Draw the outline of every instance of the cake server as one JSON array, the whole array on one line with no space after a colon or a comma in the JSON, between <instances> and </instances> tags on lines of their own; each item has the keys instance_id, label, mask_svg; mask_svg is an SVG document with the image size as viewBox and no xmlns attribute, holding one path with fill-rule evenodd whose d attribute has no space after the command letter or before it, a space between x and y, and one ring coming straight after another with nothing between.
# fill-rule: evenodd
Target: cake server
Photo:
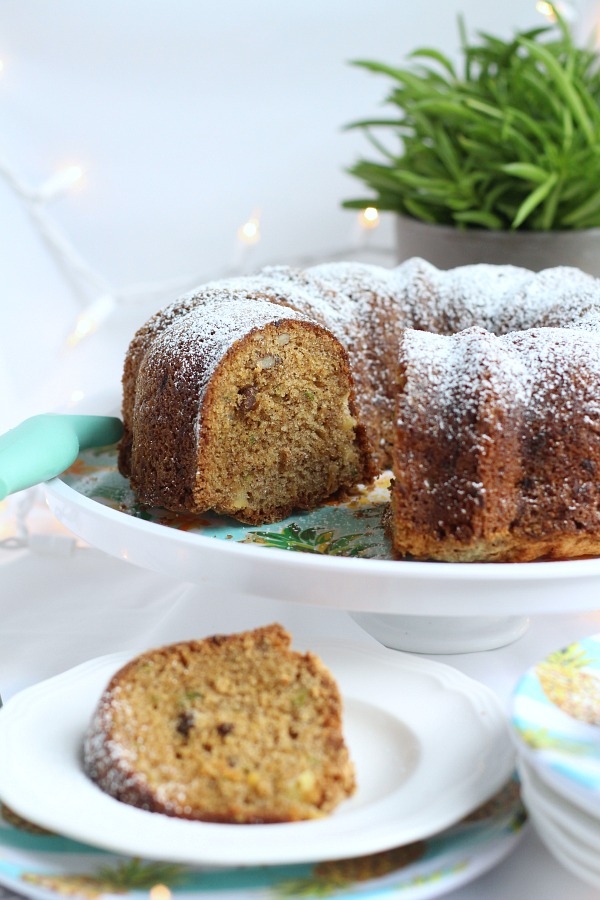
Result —
<instances>
[{"instance_id":1,"label":"cake server","mask_svg":"<svg viewBox=\"0 0 600 900\"><path fill-rule=\"evenodd\" d=\"M81 450L91 447L112 444L120 438L123 428L121 420L115 417L86 415L40 414L27 419L13 429L0 436L0 500L11 494L45 481L65 471L75 460Z\"/></svg>"}]
</instances>

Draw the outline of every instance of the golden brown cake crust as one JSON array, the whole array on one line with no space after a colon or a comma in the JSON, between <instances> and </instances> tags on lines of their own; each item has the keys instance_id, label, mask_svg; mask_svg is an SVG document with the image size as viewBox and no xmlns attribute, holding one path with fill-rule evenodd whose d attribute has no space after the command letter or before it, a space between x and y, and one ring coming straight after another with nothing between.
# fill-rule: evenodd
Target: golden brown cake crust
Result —
<instances>
[{"instance_id":1,"label":"golden brown cake crust","mask_svg":"<svg viewBox=\"0 0 600 900\"><path fill-rule=\"evenodd\" d=\"M596 478L600 460L597 397L600 392L600 281L572 268L555 268L538 273L510 266L477 265L442 271L417 258L391 270L355 263L333 263L302 271L276 266L260 274L207 285L154 316L134 337L125 363L123 412L124 432L119 462L142 501L195 511L214 508L253 524L280 519L296 506L309 508L323 500L335 479L322 472L315 490L300 490L289 504L279 478L280 497L269 506L255 481L247 492L242 479L227 502L205 488L205 467L215 454L206 450L205 435L200 427L203 395L206 407L216 402L217 379L209 379L197 407L194 380L198 371L216 372L216 359L205 369L201 354L179 402L175 393L169 400L170 433L175 436L166 453L153 440L135 438L162 414L156 382L149 394L145 372L156 349L195 321L217 330L224 306L246 312L246 330L252 330L255 315L264 317L261 333L266 333L269 306L327 331L347 353L353 384L346 407L354 421L355 460L348 459L336 483L345 490L353 467L364 482L387 466L395 469L392 502L394 552L400 557L457 561L525 561L542 557L565 558L600 554L600 492ZM161 453L167 460L172 487L164 494L165 474L154 462ZM142 479L135 455L136 440L150 464ZM273 472L286 464L271 457L264 469ZM168 369L174 364L159 355L156 370ZM256 426L256 409L247 419L258 436L265 436ZM340 434L341 413L334 427L328 423L329 433ZM218 360L227 360L228 347L223 344Z\"/></svg>"},{"instance_id":2,"label":"golden brown cake crust","mask_svg":"<svg viewBox=\"0 0 600 900\"><path fill-rule=\"evenodd\" d=\"M355 790L354 770L342 735L342 702L334 678L315 654L291 651L290 636L278 623L249 631L171 645L141 654L115 674L103 693L84 741L84 769L100 788L122 802L167 815L205 821L254 824L315 818L328 814Z\"/></svg>"},{"instance_id":3,"label":"golden brown cake crust","mask_svg":"<svg viewBox=\"0 0 600 900\"><path fill-rule=\"evenodd\" d=\"M392 492L392 535L397 552L417 558L472 562L478 560L524 562L539 558L558 559L600 553L600 497L595 476L600 467L598 387L600 383L600 345L598 332L569 328L547 328L496 337L481 329L470 329L449 337L406 331L400 353L400 370L404 385L398 396L398 434L395 463L396 476Z\"/></svg>"}]
</instances>

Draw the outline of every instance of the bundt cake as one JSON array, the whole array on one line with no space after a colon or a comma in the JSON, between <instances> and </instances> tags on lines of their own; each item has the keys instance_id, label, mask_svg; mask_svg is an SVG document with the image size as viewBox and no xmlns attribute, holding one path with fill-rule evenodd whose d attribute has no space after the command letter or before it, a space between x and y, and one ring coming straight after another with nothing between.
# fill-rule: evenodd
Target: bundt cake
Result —
<instances>
[{"instance_id":1,"label":"bundt cake","mask_svg":"<svg viewBox=\"0 0 600 900\"><path fill-rule=\"evenodd\" d=\"M295 508L310 508L387 468L393 468L391 527L394 551L401 558L462 561L487 560L518 561L597 554L600 550L600 487L596 480L600 457L600 282L574 268L555 268L538 273L510 266L473 265L442 272L418 258L391 269L356 263L326 264L302 271L274 266L257 275L206 284L155 315L136 334L125 357L123 410L124 430L118 463L142 503L195 512L212 509L255 525L278 520Z\"/></svg>"},{"instance_id":2,"label":"bundt cake","mask_svg":"<svg viewBox=\"0 0 600 900\"><path fill-rule=\"evenodd\" d=\"M316 655L290 650L290 635L278 623L251 631L170 645L143 653L119 670L104 690L84 740L84 770L105 792L125 803L170 816L216 822L257 824L313 819L326 815L355 791L354 769L342 734L342 703L335 679Z\"/></svg>"}]
</instances>

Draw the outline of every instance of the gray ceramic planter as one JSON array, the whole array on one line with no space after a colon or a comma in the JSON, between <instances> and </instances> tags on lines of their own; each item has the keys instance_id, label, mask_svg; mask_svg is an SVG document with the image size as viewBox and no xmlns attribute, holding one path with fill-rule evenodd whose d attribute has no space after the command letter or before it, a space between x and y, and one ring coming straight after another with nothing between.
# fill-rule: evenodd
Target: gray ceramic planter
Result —
<instances>
[{"instance_id":1,"label":"gray ceramic planter","mask_svg":"<svg viewBox=\"0 0 600 900\"><path fill-rule=\"evenodd\" d=\"M508 264L525 267L536 271L558 265L574 266L600 278L600 228L586 230L539 232L510 232L476 229L463 231L450 226L432 225L398 215L396 226L398 262L417 256L427 260L439 268L446 269L461 265L477 263Z\"/></svg>"}]
</instances>

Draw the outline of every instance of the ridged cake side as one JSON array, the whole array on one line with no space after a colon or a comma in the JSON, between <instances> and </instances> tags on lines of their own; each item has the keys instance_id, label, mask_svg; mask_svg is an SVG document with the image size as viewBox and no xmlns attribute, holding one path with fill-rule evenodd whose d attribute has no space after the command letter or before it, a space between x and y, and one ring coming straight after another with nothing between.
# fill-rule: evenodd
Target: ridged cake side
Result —
<instances>
[{"instance_id":1,"label":"ridged cake side","mask_svg":"<svg viewBox=\"0 0 600 900\"><path fill-rule=\"evenodd\" d=\"M394 548L400 556L469 562L482 560L527 561L542 557L559 558L600 553L600 488L597 480L600 464L600 333L576 328L518 331L498 338L478 328L445 337L407 330L401 345L398 402L398 435L394 468L396 474L392 492L392 527Z\"/></svg>"}]
</instances>

